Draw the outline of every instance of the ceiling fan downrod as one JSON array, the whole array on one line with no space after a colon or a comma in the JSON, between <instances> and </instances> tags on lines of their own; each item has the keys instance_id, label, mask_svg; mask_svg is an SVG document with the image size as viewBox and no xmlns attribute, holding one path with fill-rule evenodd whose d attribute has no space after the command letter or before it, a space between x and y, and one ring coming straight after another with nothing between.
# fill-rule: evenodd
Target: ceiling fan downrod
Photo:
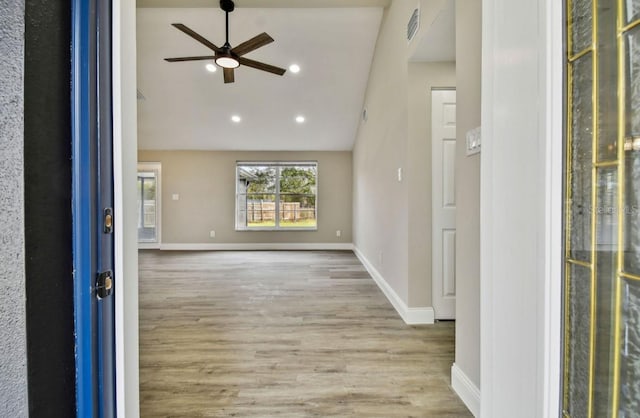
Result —
<instances>
[{"instance_id":1,"label":"ceiling fan downrod","mask_svg":"<svg viewBox=\"0 0 640 418\"><path fill-rule=\"evenodd\" d=\"M225 10L226 24L226 41L224 47L230 49L229 36L229 13L233 12L235 8L235 4L234 4L233 0L220 0L220 7L224 12Z\"/></svg>"}]
</instances>

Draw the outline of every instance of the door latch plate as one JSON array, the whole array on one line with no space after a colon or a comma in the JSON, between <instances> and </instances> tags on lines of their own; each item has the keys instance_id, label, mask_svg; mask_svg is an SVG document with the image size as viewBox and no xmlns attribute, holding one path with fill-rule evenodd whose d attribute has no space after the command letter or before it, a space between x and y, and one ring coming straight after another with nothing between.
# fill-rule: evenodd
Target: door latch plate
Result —
<instances>
[{"instance_id":1,"label":"door latch plate","mask_svg":"<svg viewBox=\"0 0 640 418\"><path fill-rule=\"evenodd\" d=\"M104 233L109 234L113 232L113 212L112 208L105 208L104 211L103 221L104 229L103 227Z\"/></svg>"}]
</instances>

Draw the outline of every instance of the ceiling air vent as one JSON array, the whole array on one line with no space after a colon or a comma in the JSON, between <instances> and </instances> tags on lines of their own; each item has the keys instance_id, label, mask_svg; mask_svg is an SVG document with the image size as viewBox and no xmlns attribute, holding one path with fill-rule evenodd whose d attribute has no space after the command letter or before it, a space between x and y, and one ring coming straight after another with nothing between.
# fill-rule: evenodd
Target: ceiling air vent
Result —
<instances>
[{"instance_id":1,"label":"ceiling air vent","mask_svg":"<svg viewBox=\"0 0 640 418\"><path fill-rule=\"evenodd\" d=\"M137 94L137 100L143 101L147 99L146 98L142 93L140 90L136 90Z\"/></svg>"},{"instance_id":2,"label":"ceiling air vent","mask_svg":"<svg viewBox=\"0 0 640 418\"><path fill-rule=\"evenodd\" d=\"M411 17L407 25L407 38L409 42L412 40L418 31L419 28L420 12L419 8L416 8L413 12Z\"/></svg>"}]
</instances>

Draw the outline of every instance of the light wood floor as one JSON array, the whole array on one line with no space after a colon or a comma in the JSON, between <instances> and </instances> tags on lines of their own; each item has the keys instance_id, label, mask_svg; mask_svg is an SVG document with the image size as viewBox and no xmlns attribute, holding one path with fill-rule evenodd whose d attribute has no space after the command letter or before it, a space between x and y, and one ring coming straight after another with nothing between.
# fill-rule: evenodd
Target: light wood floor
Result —
<instances>
[{"instance_id":1,"label":"light wood floor","mask_svg":"<svg viewBox=\"0 0 640 418\"><path fill-rule=\"evenodd\" d=\"M141 416L149 417L471 417L470 413L450 388L450 368L454 358L454 324L450 322L427 326L406 326L352 252L173 252L142 251L140 255L140 376Z\"/></svg>"}]
</instances>

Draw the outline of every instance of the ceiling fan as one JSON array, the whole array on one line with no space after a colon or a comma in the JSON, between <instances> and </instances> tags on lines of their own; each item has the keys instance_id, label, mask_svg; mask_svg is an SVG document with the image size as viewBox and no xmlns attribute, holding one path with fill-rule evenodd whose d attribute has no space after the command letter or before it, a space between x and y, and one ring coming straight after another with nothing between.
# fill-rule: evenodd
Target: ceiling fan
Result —
<instances>
[{"instance_id":1,"label":"ceiling fan","mask_svg":"<svg viewBox=\"0 0 640 418\"><path fill-rule=\"evenodd\" d=\"M232 48L229 42L229 13L236 9L233 0L220 0L220 8L225 11L226 19L226 41L222 48L217 46L186 26L180 23L171 24L178 29L215 52L215 55L171 58L164 58L169 62L176 62L206 60L214 60L217 65L223 68L224 78L224 83L233 83L235 80L234 69L242 65L282 76L287 70L278 67L245 58L244 55L274 41L267 33L262 33L243 43Z\"/></svg>"}]
</instances>

